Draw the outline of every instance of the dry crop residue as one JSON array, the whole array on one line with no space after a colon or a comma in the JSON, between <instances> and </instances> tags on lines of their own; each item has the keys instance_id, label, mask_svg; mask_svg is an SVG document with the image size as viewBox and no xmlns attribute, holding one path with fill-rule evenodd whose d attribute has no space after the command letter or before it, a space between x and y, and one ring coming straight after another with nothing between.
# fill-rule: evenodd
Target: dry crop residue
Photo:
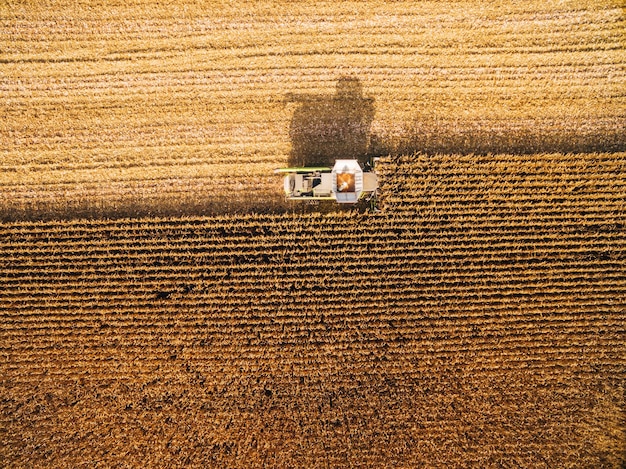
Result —
<instances>
[{"instance_id":1,"label":"dry crop residue","mask_svg":"<svg viewBox=\"0 0 626 469\"><path fill-rule=\"evenodd\" d=\"M0 428L0 460L13 467L62 467L82 464L215 467L380 467L384 466L473 467L619 467L624 464L626 243L624 154L550 155L484 158L415 156L383 161L384 212L367 216L357 213L2 224L0 228Z\"/></svg>"},{"instance_id":2,"label":"dry crop residue","mask_svg":"<svg viewBox=\"0 0 626 469\"><path fill-rule=\"evenodd\" d=\"M270 171L286 164L299 140L298 125L319 126L315 112L299 122L297 105L287 98L293 95L332 97L338 80L345 75L361 80L364 95L374 99L368 151L377 155L412 153L512 153L626 151L624 16L619 0L486 2L400 1L318 2L266 1L244 2L131 1L113 5L108 2L29 1L0 3L0 219L200 214L283 209L280 188ZM343 129L323 128L320 133L336 133Z\"/></svg>"}]
</instances>

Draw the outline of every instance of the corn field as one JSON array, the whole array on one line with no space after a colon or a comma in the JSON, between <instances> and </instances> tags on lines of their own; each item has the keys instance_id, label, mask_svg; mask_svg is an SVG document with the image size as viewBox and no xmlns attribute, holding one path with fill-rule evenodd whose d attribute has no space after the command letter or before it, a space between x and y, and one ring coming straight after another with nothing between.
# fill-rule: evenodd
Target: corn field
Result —
<instances>
[{"instance_id":1,"label":"corn field","mask_svg":"<svg viewBox=\"0 0 626 469\"><path fill-rule=\"evenodd\" d=\"M619 467L624 461L624 413L626 252L624 154L586 156L532 155L479 161L459 156L430 158L420 155L385 162L383 211L376 214L340 213L229 216L202 218L5 223L2 227L1 375L3 443L0 458L21 467L72 467L88 460L108 466L138 461L147 466L285 467L416 466L425 462L431 467ZM596 169L583 180L580 166ZM430 178L455 184L434 184Z\"/></svg>"},{"instance_id":2,"label":"corn field","mask_svg":"<svg viewBox=\"0 0 626 469\"><path fill-rule=\"evenodd\" d=\"M623 6L619 1L281 2L15 1L0 4L0 466L9 468L142 467L232 467L622 468L626 463L626 85ZM283 200L281 179L271 172L282 165L323 163L346 151L356 158L378 157L379 198L376 212L293 206Z\"/></svg>"}]
</instances>

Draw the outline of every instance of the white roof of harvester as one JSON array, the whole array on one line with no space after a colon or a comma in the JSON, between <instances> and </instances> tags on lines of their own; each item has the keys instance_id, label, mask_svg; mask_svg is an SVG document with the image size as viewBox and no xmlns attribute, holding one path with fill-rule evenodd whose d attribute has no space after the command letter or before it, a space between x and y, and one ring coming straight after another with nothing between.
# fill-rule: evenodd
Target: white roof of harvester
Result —
<instances>
[{"instance_id":1,"label":"white roof of harvester","mask_svg":"<svg viewBox=\"0 0 626 469\"><path fill-rule=\"evenodd\" d=\"M344 160L340 159L336 161L332 171L332 190L338 203L356 203L358 200L363 190L363 172L357 160Z\"/></svg>"}]
</instances>

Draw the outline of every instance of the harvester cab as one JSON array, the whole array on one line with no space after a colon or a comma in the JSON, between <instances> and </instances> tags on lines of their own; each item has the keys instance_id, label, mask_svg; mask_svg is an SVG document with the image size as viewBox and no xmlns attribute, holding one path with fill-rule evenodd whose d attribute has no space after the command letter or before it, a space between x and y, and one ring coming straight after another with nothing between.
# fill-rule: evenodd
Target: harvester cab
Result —
<instances>
[{"instance_id":1,"label":"harvester cab","mask_svg":"<svg viewBox=\"0 0 626 469\"><path fill-rule=\"evenodd\" d=\"M333 200L341 204L355 204L363 199L374 200L377 192L378 182L376 173L368 164L365 171L356 159L337 159L333 168L324 167L283 168L275 170L275 173L284 174L284 187L286 198L290 200L308 201Z\"/></svg>"}]
</instances>

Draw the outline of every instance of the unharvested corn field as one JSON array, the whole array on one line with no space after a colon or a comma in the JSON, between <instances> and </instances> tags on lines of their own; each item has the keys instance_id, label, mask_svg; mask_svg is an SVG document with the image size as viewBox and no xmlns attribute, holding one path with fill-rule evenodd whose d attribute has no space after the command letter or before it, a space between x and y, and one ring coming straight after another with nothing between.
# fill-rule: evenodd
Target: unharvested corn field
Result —
<instances>
[{"instance_id":1,"label":"unharvested corn field","mask_svg":"<svg viewBox=\"0 0 626 469\"><path fill-rule=\"evenodd\" d=\"M384 212L106 221L6 223L1 228L1 394L2 460L16 467L75 467L86 462L107 466L143 464L148 467L418 467L620 467L624 462L624 413L626 252L624 154L587 156L540 155L475 158L455 156L417 157L385 162L383 191L396 195L384 198ZM428 182L430 176L453 185Z\"/></svg>"},{"instance_id":2,"label":"unharvested corn field","mask_svg":"<svg viewBox=\"0 0 626 469\"><path fill-rule=\"evenodd\" d=\"M626 70L624 9L620 2L255 2L136 2L4 2L0 9L0 466L10 468L141 467L229 467L622 468L626 463ZM282 182L271 171L283 165L323 163L345 155L362 159L379 155L380 195L377 212L290 207L281 199Z\"/></svg>"}]
</instances>

